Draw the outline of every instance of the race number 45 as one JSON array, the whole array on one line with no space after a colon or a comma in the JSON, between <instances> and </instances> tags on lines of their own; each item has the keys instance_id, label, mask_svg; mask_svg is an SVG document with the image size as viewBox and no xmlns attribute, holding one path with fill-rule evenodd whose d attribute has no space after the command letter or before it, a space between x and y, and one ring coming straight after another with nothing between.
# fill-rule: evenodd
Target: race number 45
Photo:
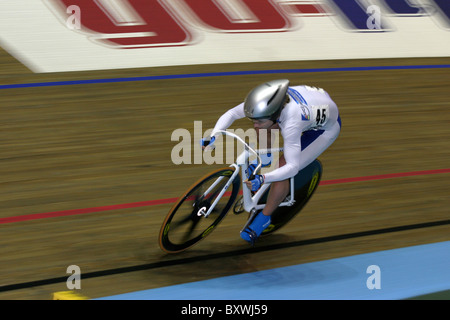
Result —
<instances>
[{"instance_id":1,"label":"race number 45","mask_svg":"<svg viewBox=\"0 0 450 320\"><path fill-rule=\"evenodd\" d=\"M316 127L322 127L327 123L329 116L329 106L327 105L322 105L320 106L312 106L312 115L316 118L314 118L316 123L315 124Z\"/></svg>"},{"instance_id":2,"label":"race number 45","mask_svg":"<svg viewBox=\"0 0 450 320\"><path fill-rule=\"evenodd\" d=\"M325 125L328 120L329 116L329 106L327 105L321 105L317 106L311 106L312 112L312 117L315 117L315 127L321 127ZM322 88L310 86L305 86L305 90L316 92L322 94L326 94L326 93Z\"/></svg>"}]
</instances>

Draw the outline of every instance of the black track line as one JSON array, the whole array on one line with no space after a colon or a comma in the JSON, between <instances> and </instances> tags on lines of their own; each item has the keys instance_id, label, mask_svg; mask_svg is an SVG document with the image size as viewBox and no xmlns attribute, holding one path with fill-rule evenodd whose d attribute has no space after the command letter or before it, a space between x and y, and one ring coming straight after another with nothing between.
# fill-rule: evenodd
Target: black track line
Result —
<instances>
[{"instance_id":1,"label":"black track line","mask_svg":"<svg viewBox=\"0 0 450 320\"><path fill-rule=\"evenodd\" d=\"M450 225L450 220L441 220L438 221L422 223L393 227L364 231L324 237L296 241L237 250L200 256L163 261L146 264L110 269L91 272L82 274L80 278L85 279L126 273L179 265L208 260L223 258L268 251L308 245L336 241L381 234L390 233L446 225ZM0 286L0 292L4 292L59 283L67 281L68 277L64 276L21 283Z\"/></svg>"}]
</instances>

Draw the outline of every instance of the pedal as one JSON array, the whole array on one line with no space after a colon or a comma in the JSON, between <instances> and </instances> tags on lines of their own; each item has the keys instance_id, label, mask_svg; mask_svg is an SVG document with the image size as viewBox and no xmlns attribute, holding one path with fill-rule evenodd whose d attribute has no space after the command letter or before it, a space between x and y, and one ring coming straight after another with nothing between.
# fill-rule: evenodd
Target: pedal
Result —
<instances>
[{"instance_id":1,"label":"pedal","mask_svg":"<svg viewBox=\"0 0 450 320\"><path fill-rule=\"evenodd\" d=\"M246 223L242 229L241 230L242 233L251 223L256 216L258 212L258 211L254 209L250 212L249 217Z\"/></svg>"}]
</instances>

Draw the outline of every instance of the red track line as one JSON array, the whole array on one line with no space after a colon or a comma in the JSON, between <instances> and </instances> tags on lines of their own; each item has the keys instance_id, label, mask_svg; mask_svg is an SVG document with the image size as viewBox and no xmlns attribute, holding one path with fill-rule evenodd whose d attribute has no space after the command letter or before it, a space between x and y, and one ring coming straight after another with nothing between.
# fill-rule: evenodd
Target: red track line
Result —
<instances>
[{"instance_id":1,"label":"red track line","mask_svg":"<svg viewBox=\"0 0 450 320\"><path fill-rule=\"evenodd\" d=\"M148 206L171 203L175 202L179 198L170 198L166 199L161 199L146 201L105 206L88 208L59 211L43 213L25 215L9 217L5 218L0 218L0 224L10 223L17 222L40 219L58 217L73 215L92 213L106 211L132 208Z\"/></svg>"},{"instance_id":2,"label":"red track line","mask_svg":"<svg viewBox=\"0 0 450 320\"><path fill-rule=\"evenodd\" d=\"M43 213L24 215L2 218L0 218L0 224L10 223L41 219L74 215L92 213L98 212L132 208L174 203L179 198L167 198L165 199L161 199L138 202L104 206L80 209L76 209ZM446 173L450 173L450 168L443 169L419 171L398 173L347 178L321 181L319 185L327 185L376 180L423 175Z\"/></svg>"},{"instance_id":3,"label":"red track line","mask_svg":"<svg viewBox=\"0 0 450 320\"><path fill-rule=\"evenodd\" d=\"M319 185L340 184L342 183L357 182L363 181L378 180L394 178L414 176L421 175L425 175L445 173L450 173L450 167L445 169L428 170L420 171L408 172L388 174L381 175L377 175L358 177L350 178L338 179L322 181Z\"/></svg>"}]
</instances>

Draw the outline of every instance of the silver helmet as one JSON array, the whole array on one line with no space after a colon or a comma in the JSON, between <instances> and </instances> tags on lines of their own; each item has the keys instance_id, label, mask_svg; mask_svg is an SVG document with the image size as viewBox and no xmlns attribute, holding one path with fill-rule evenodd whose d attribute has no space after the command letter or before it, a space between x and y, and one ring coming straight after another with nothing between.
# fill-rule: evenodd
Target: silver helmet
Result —
<instances>
[{"instance_id":1,"label":"silver helmet","mask_svg":"<svg viewBox=\"0 0 450 320\"><path fill-rule=\"evenodd\" d=\"M260 85L250 91L245 100L244 107L245 116L251 119L268 119L275 121L280 115L283 105L286 100L286 96L289 85L289 80L284 79L280 80L273 80Z\"/></svg>"}]
</instances>

